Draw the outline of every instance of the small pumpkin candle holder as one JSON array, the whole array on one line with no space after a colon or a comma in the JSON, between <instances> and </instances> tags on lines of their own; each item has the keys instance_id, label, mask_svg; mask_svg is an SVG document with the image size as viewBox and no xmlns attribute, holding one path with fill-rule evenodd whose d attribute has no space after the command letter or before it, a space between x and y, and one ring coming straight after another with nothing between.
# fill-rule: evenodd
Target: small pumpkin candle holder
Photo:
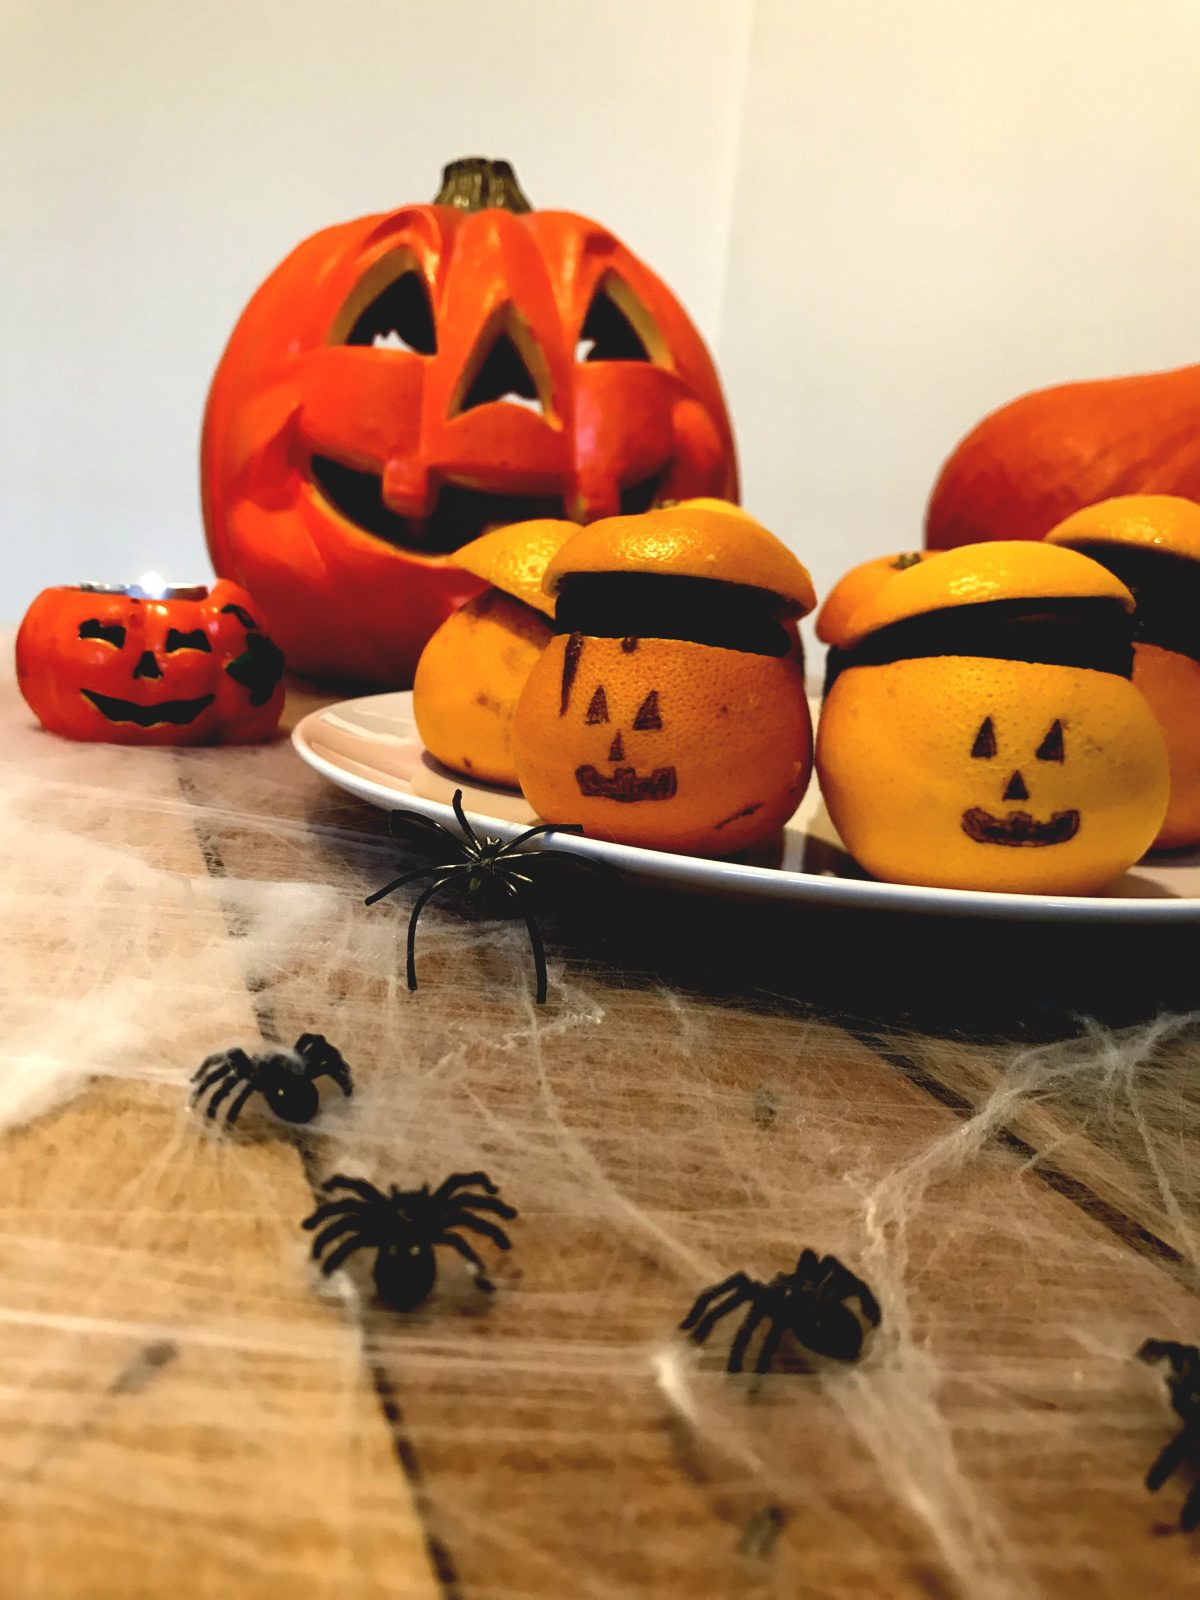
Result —
<instances>
[{"instance_id":1,"label":"small pumpkin candle holder","mask_svg":"<svg viewBox=\"0 0 1200 1600\"><path fill-rule=\"evenodd\" d=\"M71 739L125 744L170 745L259 742L275 735L284 702L284 655L261 630L256 605L244 588L225 580L206 585L158 586L148 578L131 585L80 584L47 588L30 604L17 635L16 654L18 684L25 699L46 730Z\"/></svg>"}]
</instances>

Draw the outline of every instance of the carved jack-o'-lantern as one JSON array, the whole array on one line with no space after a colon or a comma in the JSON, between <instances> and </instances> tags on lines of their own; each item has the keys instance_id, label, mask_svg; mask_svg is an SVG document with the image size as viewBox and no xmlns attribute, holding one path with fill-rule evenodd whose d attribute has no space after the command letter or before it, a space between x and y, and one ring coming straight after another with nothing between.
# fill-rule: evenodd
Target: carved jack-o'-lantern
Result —
<instances>
[{"instance_id":1,"label":"carved jack-o'-lantern","mask_svg":"<svg viewBox=\"0 0 1200 1600\"><path fill-rule=\"evenodd\" d=\"M671 292L604 227L569 213L531 211L506 163L452 163L436 200L324 230L300 246L262 286L241 318L214 378L205 423L201 469L208 539L216 569L250 587L296 670L389 683L409 683L421 647L443 619L481 587L451 562L452 552L494 525L548 515L583 522L692 495L737 493L734 448L718 381L704 343Z\"/></svg>"},{"instance_id":2,"label":"carved jack-o'-lantern","mask_svg":"<svg viewBox=\"0 0 1200 1600\"><path fill-rule=\"evenodd\" d=\"M269 738L276 730L284 700L282 652L259 630L256 605L242 588L221 580L211 588L175 589L158 598L135 590L94 586L52 588L42 592L27 611L15 643L18 683L27 702L48 730L73 739L133 744L192 745L210 741L255 742Z\"/></svg>"},{"instance_id":3,"label":"carved jack-o'-lantern","mask_svg":"<svg viewBox=\"0 0 1200 1600\"><path fill-rule=\"evenodd\" d=\"M706 856L731 855L775 833L798 806L811 772L811 728L802 672L781 619L805 613L814 603L808 574L788 549L736 507L685 504L635 517L607 519L575 535L549 564L544 587L557 595L557 635L531 671L513 723L520 787L546 821L579 823L593 837Z\"/></svg>"},{"instance_id":4,"label":"carved jack-o'-lantern","mask_svg":"<svg viewBox=\"0 0 1200 1600\"><path fill-rule=\"evenodd\" d=\"M1149 848L1166 808L1167 756L1150 708L1131 682L1133 595L1094 560L1043 545L1000 541L941 554L888 578L853 615L846 627L818 728L817 767L826 806L848 849L875 876L896 882L998 891L1076 894L1100 891Z\"/></svg>"}]
</instances>

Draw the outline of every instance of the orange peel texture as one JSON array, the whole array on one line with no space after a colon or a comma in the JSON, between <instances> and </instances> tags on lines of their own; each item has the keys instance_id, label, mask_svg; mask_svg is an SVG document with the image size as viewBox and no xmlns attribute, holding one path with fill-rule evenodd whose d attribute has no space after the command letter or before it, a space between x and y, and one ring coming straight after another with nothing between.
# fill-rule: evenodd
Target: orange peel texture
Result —
<instances>
[{"instance_id":1,"label":"orange peel texture","mask_svg":"<svg viewBox=\"0 0 1200 1600\"><path fill-rule=\"evenodd\" d=\"M1120 572L1125 552L1134 552L1141 580L1138 590L1139 624L1146 634L1135 641L1133 683L1146 698L1165 736L1170 769L1170 801L1156 844L1162 848L1178 848L1200 843L1200 658L1200 615L1193 626L1188 612L1187 637L1172 641L1187 647L1174 650L1155 638L1153 618L1169 586L1178 586L1179 560L1193 565L1200 592L1200 504L1173 494L1118 495L1075 512L1046 535L1047 544L1086 548L1098 562L1112 561ZM1175 559L1159 563L1153 559L1156 554Z\"/></svg>"},{"instance_id":2,"label":"orange peel texture","mask_svg":"<svg viewBox=\"0 0 1200 1600\"><path fill-rule=\"evenodd\" d=\"M707 857L732 856L776 832L792 814L805 791L812 767L811 727L802 674L791 657L776 658L671 639L623 639L560 635L553 640L529 675L515 718L514 743L521 788L539 815L547 821L580 823L590 837Z\"/></svg>"}]
</instances>

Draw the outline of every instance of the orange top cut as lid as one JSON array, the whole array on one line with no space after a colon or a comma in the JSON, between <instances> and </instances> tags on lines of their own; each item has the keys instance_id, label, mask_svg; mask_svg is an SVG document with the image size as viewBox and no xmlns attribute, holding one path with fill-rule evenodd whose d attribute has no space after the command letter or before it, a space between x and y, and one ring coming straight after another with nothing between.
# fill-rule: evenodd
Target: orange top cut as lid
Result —
<instances>
[{"instance_id":1,"label":"orange top cut as lid","mask_svg":"<svg viewBox=\"0 0 1200 1600\"><path fill-rule=\"evenodd\" d=\"M814 607L815 597L810 575L791 550L757 521L732 503L698 498L636 515L604 518L579 530L549 563L544 580L545 593L555 596L562 581L574 575L624 572L705 579L763 590L778 598L780 616L802 616Z\"/></svg>"},{"instance_id":2,"label":"orange top cut as lid","mask_svg":"<svg viewBox=\"0 0 1200 1600\"><path fill-rule=\"evenodd\" d=\"M551 618L554 614L554 603L543 590L543 581L548 564L566 542L579 531L579 524L566 520L543 518L516 523L494 528L457 550L452 557L455 564Z\"/></svg>"},{"instance_id":3,"label":"orange top cut as lid","mask_svg":"<svg viewBox=\"0 0 1200 1600\"><path fill-rule=\"evenodd\" d=\"M930 557L934 552L909 550L876 557L854 567L845 573L826 596L817 615L815 631L820 642L837 646L844 642L847 627L852 616L878 589L898 573Z\"/></svg>"},{"instance_id":4,"label":"orange top cut as lid","mask_svg":"<svg viewBox=\"0 0 1200 1600\"><path fill-rule=\"evenodd\" d=\"M847 647L902 619L951 608L1004 600L1115 599L1130 613L1136 604L1129 589L1097 562L1072 550L1025 540L977 543L937 554L894 575L855 611L846 627L841 643Z\"/></svg>"},{"instance_id":5,"label":"orange top cut as lid","mask_svg":"<svg viewBox=\"0 0 1200 1600\"><path fill-rule=\"evenodd\" d=\"M1200 562L1200 504L1180 496L1145 494L1112 497L1081 509L1068 517L1044 536L1048 543L1064 546L1112 544L1152 549Z\"/></svg>"}]
</instances>

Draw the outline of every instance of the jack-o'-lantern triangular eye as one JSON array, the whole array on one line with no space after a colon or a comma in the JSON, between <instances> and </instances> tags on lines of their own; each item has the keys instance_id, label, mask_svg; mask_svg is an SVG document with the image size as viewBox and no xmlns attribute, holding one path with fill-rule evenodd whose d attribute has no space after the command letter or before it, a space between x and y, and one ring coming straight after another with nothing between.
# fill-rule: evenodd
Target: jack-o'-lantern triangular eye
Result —
<instances>
[{"instance_id":1,"label":"jack-o'-lantern triangular eye","mask_svg":"<svg viewBox=\"0 0 1200 1600\"><path fill-rule=\"evenodd\" d=\"M358 315L345 342L349 345L404 350L426 355L436 354L437 344L432 312L424 282L419 272L410 269L389 283Z\"/></svg>"},{"instance_id":2,"label":"jack-o'-lantern triangular eye","mask_svg":"<svg viewBox=\"0 0 1200 1600\"><path fill-rule=\"evenodd\" d=\"M601 283L596 290L579 334L575 355L577 362L589 362L620 360L649 362L652 358L646 342L629 313L618 301L632 298L623 285L613 294L611 279Z\"/></svg>"},{"instance_id":3,"label":"jack-o'-lantern triangular eye","mask_svg":"<svg viewBox=\"0 0 1200 1600\"><path fill-rule=\"evenodd\" d=\"M1036 759L1062 763L1065 759L1064 735L1061 720L1055 720L1036 752Z\"/></svg>"},{"instance_id":4,"label":"jack-o'-lantern triangular eye","mask_svg":"<svg viewBox=\"0 0 1200 1600\"><path fill-rule=\"evenodd\" d=\"M597 686L590 701L586 714L585 720L587 724L607 723L609 719L606 697L603 686Z\"/></svg>"},{"instance_id":5,"label":"jack-o'-lantern triangular eye","mask_svg":"<svg viewBox=\"0 0 1200 1600\"><path fill-rule=\"evenodd\" d=\"M651 691L646 697L639 708L634 719L633 726L635 730L658 730L662 728L662 724L657 691Z\"/></svg>"},{"instance_id":6,"label":"jack-o'-lantern triangular eye","mask_svg":"<svg viewBox=\"0 0 1200 1600\"><path fill-rule=\"evenodd\" d=\"M997 753L997 745L993 721L988 716L980 726L971 750L972 758L989 759L994 758Z\"/></svg>"}]
</instances>

